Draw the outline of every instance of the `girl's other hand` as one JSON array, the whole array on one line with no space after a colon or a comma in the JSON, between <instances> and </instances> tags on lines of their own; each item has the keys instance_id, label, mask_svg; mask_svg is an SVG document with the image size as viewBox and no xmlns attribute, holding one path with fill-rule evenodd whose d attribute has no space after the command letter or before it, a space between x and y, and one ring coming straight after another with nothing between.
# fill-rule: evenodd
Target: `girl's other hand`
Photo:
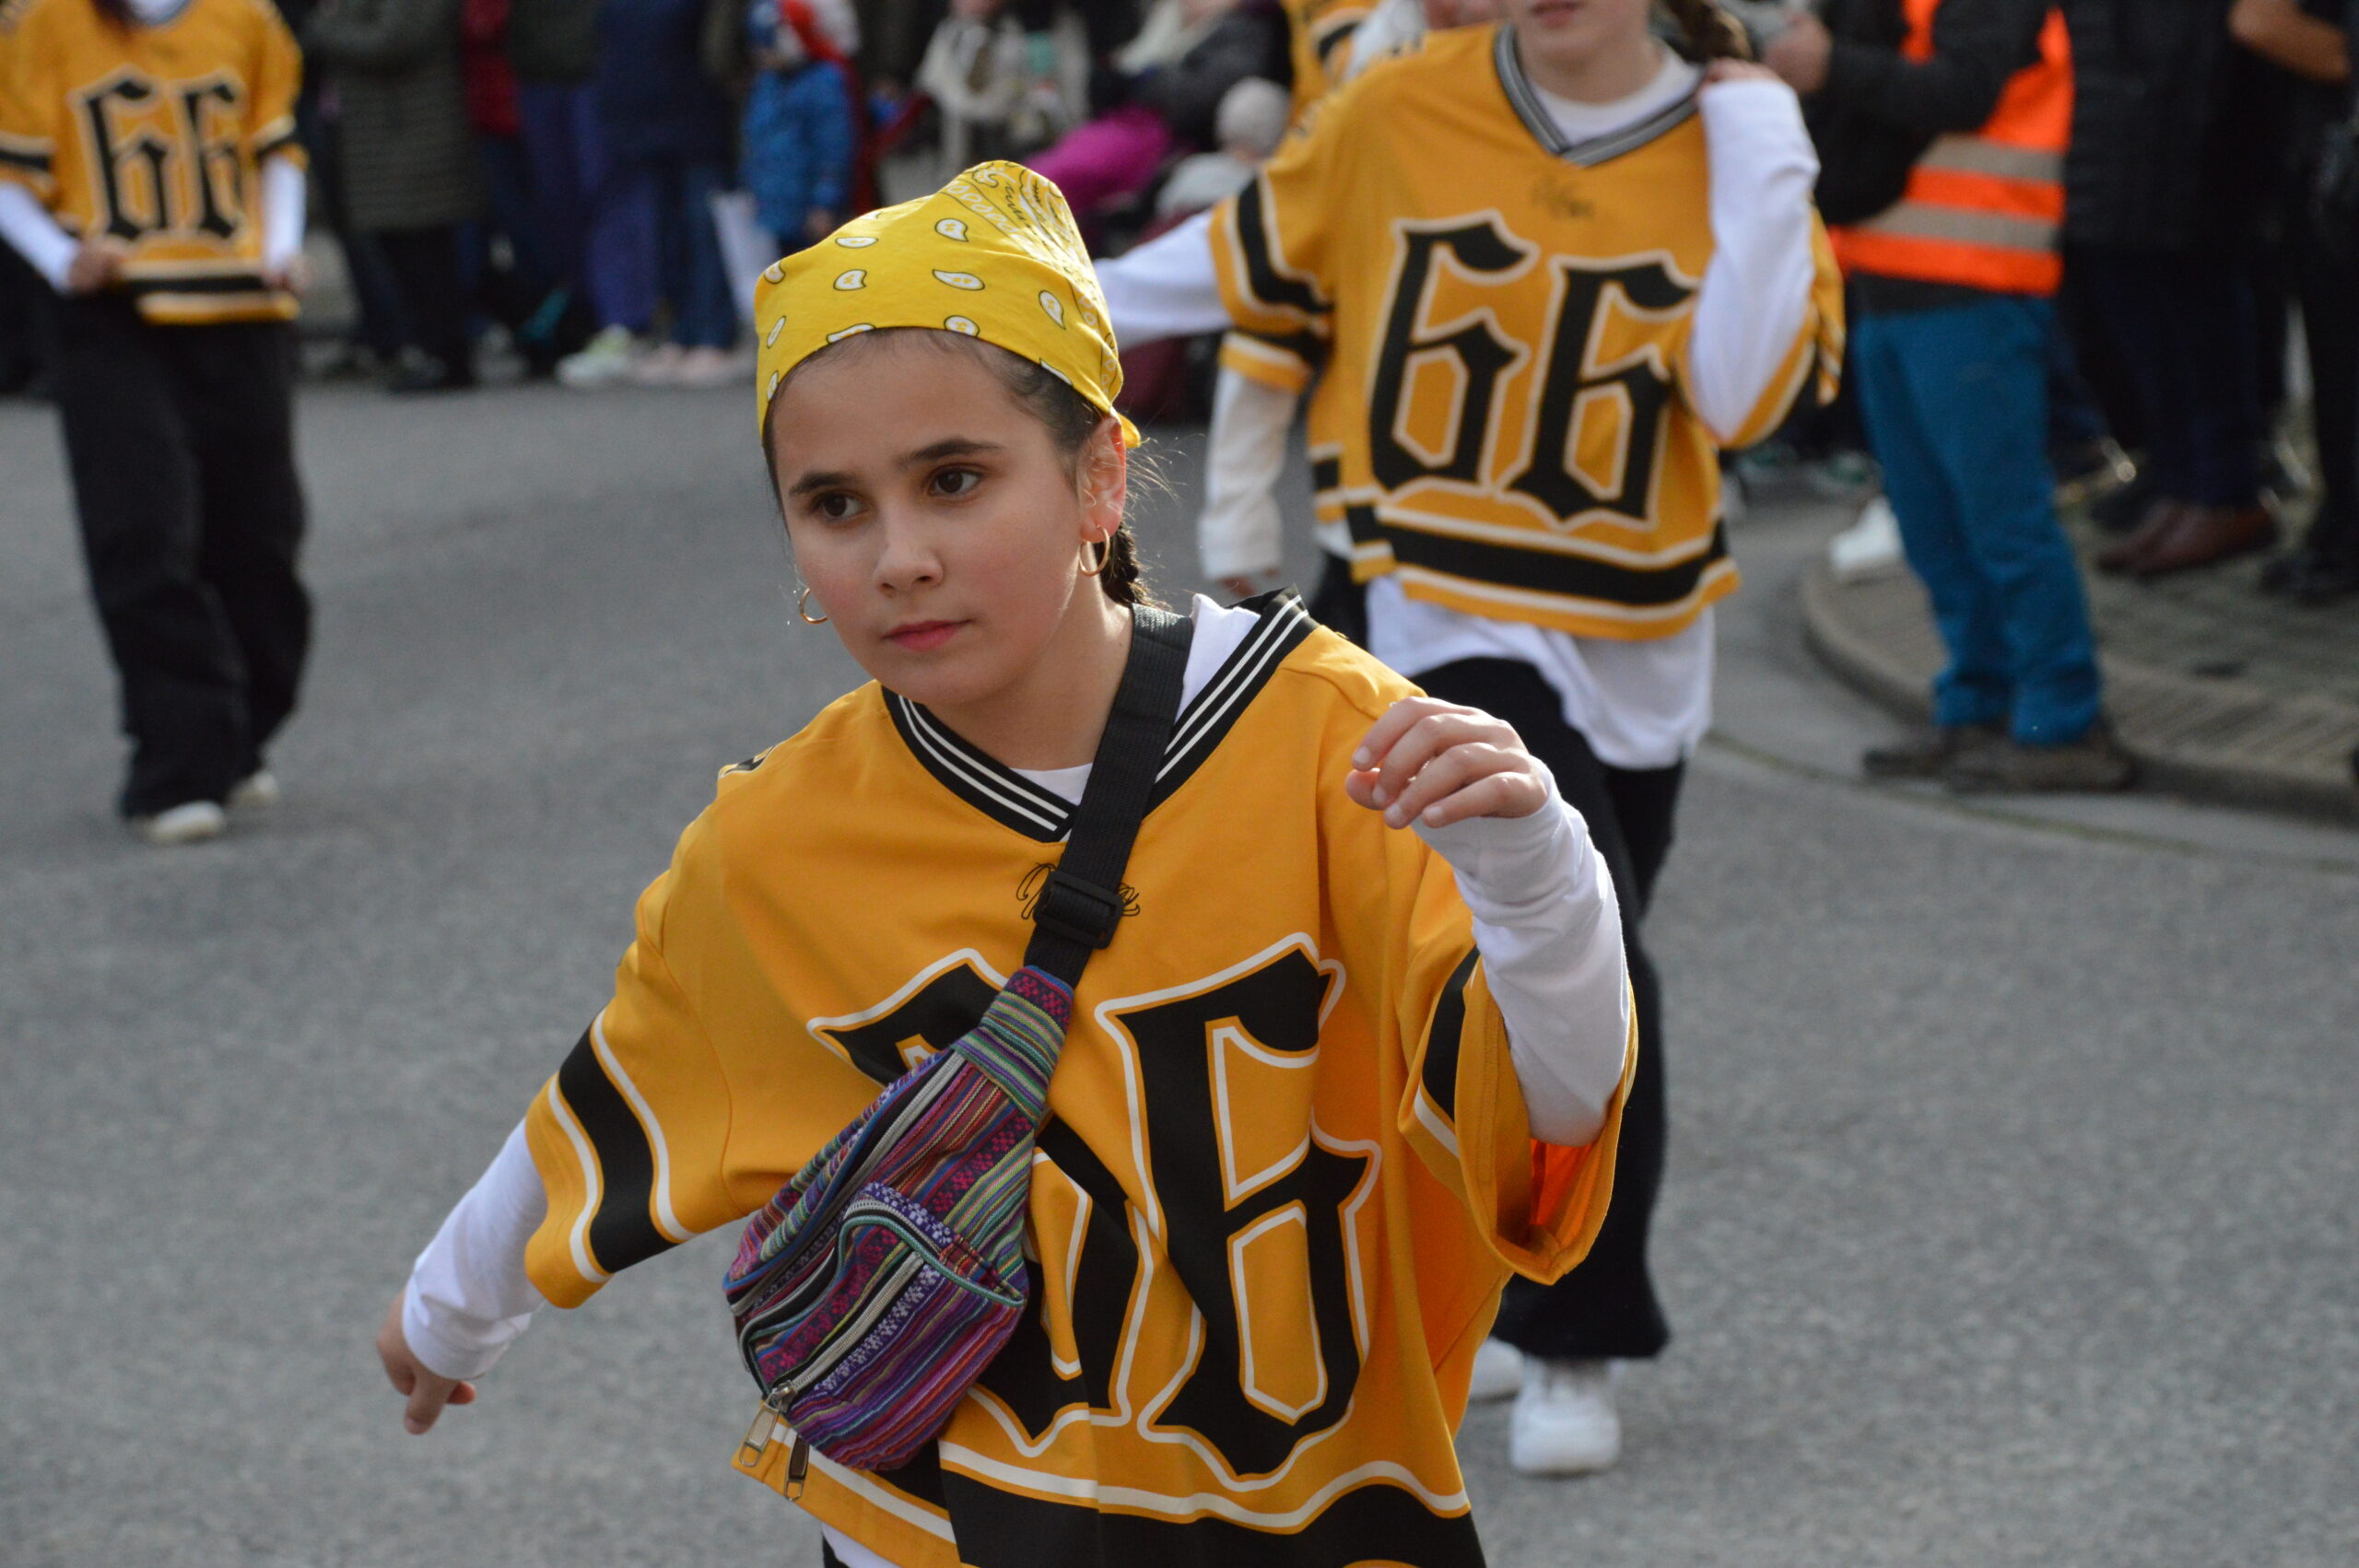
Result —
<instances>
[{"instance_id":1,"label":"girl's other hand","mask_svg":"<svg viewBox=\"0 0 2359 1568\"><path fill-rule=\"evenodd\" d=\"M264 282L273 289L298 296L306 293L311 287L311 274L309 261L299 251L278 265L264 267L263 272Z\"/></svg>"},{"instance_id":2,"label":"girl's other hand","mask_svg":"<svg viewBox=\"0 0 2359 1568\"><path fill-rule=\"evenodd\" d=\"M1740 70L1766 68L1801 94L1814 93L1825 86L1831 61L1832 38L1825 24L1812 12L1799 10L1763 51L1762 67L1736 66ZM1715 67L1734 62L1714 62ZM1715 79L1708 70L1707 82Z\"/></svg>"},{"instance_id":3,"label":"girl's other hand","mask_svg":"<svg viewBox=\"0 0 2359 1568\"><path fill-rule=\"evenodd\" d=\"M65 292L76 295L94 294L112 286L120 280L129 249L120 241L107 237L83 240L69 263L65 279Z\"/></svg>"},{"instance_id":4,"label":"girl's other hand","mask_svg":"<svg viewBox=\"0 0 2359 1568\"><path fill-rule=\"evenodd\" d=\"M1511 726L1489 714L1425 696L1397 701L1370 729L1353 756L1354 770L1344 782L1347 795L1358 805L1381 812L1387 824L1397 828L1417 822L1438 828L1477 816L1525 817L1539 810L1548 800L1551 783L1543 766L1531 755Z\"/></svg>"},{"instance_id":5,"label":"girl's other hand","mask_svg":"<svg viewBox=\"0 0 2359 1568\"><path fill-rule=\"evenodd\" d=\"M1708 86L1730 81L1755 80L1780 80L1778 73L1764 64L1727 58L1717 58L1708 63L1702 75L1702 85Z\"/></svg>"},{"instance_id":6,"label":"girl's other hand","mask_svg":"<svg viewBox=\"0 0 2359 1568\"><path fill-rule=\"evenodd\" d=\"M429 1431L445 1405L465 1405L475 1401L476 1388L472 1382L445 1378L427 1368L411 1352L403 1330L404 1293L396 1293L376 1337L376 1347L392 1386L408 1400L404 1415L405 1430L416 1436Z\"/></svg>"}]
</instances>

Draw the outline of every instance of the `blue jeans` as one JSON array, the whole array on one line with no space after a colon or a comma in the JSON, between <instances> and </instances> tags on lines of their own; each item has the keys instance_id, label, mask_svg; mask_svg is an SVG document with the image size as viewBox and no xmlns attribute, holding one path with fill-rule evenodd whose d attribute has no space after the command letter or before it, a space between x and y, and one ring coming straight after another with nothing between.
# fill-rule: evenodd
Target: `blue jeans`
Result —
<instances>
[{"instance_id":1,"label":"blue jeans","mask_svg":"<svg viewBox=\"0 0 2359 1568\"><path fill-rule=\"evenodd\" d=\"M588 239L597 196L605 175L605 156L590 84L562 84L522 81L517 85L522 139L535 212L536 227L547 270L557 284L580 292L589 287ZM601 316L600 325L613 324L613 318Z\"/></svg>"},{"instance_id":2,"label":"blue jeans","mask_svg":"<svg viewBox=\"0 0 2359 1568\"><path fill-rule=\"evenodd\" d=\"M2092 632L2077 562L2054 512L2052 476L2047 458L2048 384L2052 311L2046 300L1996 294L1970 305L1862 317L1852 333L1854 370L1864 421L1898 522L1907 560L1927 589L1950 662L1935 682L1934 720L1945 726L2010 722L2014 738L2027 744L2060 744L2081 738L2100 716L2100 688Z\"/></svg>"},{"instance_id":3,"label":"blue jeans","mask_svg":"<svg viewBox=\"0 0 2359 1568\"><path fill-rule=\"evenodd\" d=\"M712 195L726 186L722 166L677 158L616 158L609 160L590 238L591 285L601 318L643 331L660 298L672 306L672 340L683 347L731 347L738 323L710 208Z\"/></svg>"}]
</instances>

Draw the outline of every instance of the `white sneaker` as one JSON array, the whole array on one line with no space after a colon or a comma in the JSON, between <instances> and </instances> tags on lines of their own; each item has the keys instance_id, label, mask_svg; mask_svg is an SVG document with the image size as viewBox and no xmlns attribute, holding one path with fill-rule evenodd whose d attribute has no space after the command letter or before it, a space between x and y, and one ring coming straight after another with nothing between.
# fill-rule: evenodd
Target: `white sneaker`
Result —
<instances>
[{"instance_id":1,"label":"white sneaker","mask_svg":"<svg viewBox=\"0 0 2359 1568\"><path fill-rule=\"evenodd\" d=\"M1469 1395L1470 1402L1492 1402L1514 1397L1523 1385L1527 1359L1514 1347L1497 1339L1488 1339L1478 1348L1473 1366Z\"/></svg>"},{"instance_id":2,"label":"white sneaker","mask_svg":"<svg viewBox=\"0 0 2359 1568\"><path fill-rule=\"evenodd\" d=\"M580 351L560 360L556 369L558 381L570 388L589 390L610 386L628 374L639 356L635 336L626 328L616 324L600 330Z\"/></svg>"},{"instance_id":3,"label":"white sneaker","mask_svg":"<svg viewBox=\"0 0 2359 1568\"><path fill-rule=\"evenodd\" d=\"M258 768L255 772L233 785L228 793L226 804L231 811L265 809L276 805L281 798L281 789L274 775L266 768Z\"/></svg>"},{"instance_id":4,"label":"white sneaker","mask_svg":"<svg viewBox=\"0 0 2359 1568\"><path fill-rule=\"evenodd\" d=\"M722 348L706 346L688 349L676 365L669 384L687 389L710 389L751 384L754 368L752 359Z\"/></svg>"},{"instance_id":5,"label":"white sneaker","mask_svg":"<svg viewBox=\"0 0 2359 1568\"><path fill-rule=\"evenodd\" d=\"M1510 1461L1517 1472L1529 1476L1576 1476L1610 1469L1618 1459L1620 1431L1614 1398L1615 1366L1607 1361L1548 1361L1528 1357L1524 1381L1511 1416Z\"/></svg>"},{"instance_id":6,"label":"white sneaker","mask_svg":"<svg viewBox=\"0 0 2359 1568\"><path fill-rule=\"evenodd\" d=\"M149 844L165 847L189 845L220 837L228 827L228 816L222 805L207 801L185 802L157 813L130 819L131 829Z\"/></svg>"},{"instance_id":7,"label":"white sneaker","mask_svg":"<svg viewBox=\"0 0 2359 1568\"><path fill-rule=\"evenodd\" d=\"M628 380L634 385L647 387L666 387L677 385L679 374L687 358L687 351L675 344L665 343L641 355L628 369Z\"/></svg>"},{"instance_id":8,"label":"white sneaker","mask_svg":"<svg viewBox=\"0 0 2359 1568\"><path fill-rule=\"evenodd\" d=\"M1905 568L1905 556L1896 516L1887 497L1878 495L1865 505L1854 523L1828 542L1828 561L1838 581L1860 581L1892 574Z\"/></svg>"}]
</instances>

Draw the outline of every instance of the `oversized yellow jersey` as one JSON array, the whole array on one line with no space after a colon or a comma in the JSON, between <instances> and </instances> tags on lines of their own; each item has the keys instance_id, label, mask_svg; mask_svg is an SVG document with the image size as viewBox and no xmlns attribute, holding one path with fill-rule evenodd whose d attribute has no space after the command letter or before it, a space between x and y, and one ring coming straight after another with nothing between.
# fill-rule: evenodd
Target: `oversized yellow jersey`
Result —
<instances>
[{"instance_id":1,"label":"oversized yellow jersey","mask_svg":"<svg viewBox=\"0 0 2359 1568\"><path fill-rule=\"evenodd\" d=\"M1324 326L1347 408L1339 474L1361 578L1394 573L1411 598L1598 638L1643 638L1674 635L1737 583L1721 522L1717 439L1685 400L1685 369L1696 293L1712 253L1706 140L1692 98L1614 136L1567 145L1520 71L1510 29L1479 26L1430 36L1417 53L1380 62L1334 94L1241 194L1215 208L1212 242L1224 300L1239 326L1277 335ZM1773 430L1814 369L1830 384L1840 357L1840 281L1822 231L1813 306L1772 383L1731 443L1743 445Z\"/></svg>"},{"instance_id":2,"label":"oversized yellow jersey","mask_svg":"<svg viewBox=\"0 0 2359 1568\"><path fill-rule=\"evenodd\" d=\"M270 0L190 0L165 20L114 29L88 0L13 0L0 11L0 176L28 185L70 234L111 237L131 247L124 277L144 317L170 324L291 318L296 300L263 284L259 163L272 155L300 157L292 113L301 75L298 47Z\"/></svg>"},{"instance_id":3,"label":"oversized yellow jersey","mask_svg":"<svg viewBox=\"0 0 2359 1568\"><path fill-rule=\"evenodd\" d=\"M1420 840L1347 802L1341 789L1353 746L1407 685L1274 594L1250 634L1182 713L1124 878L1129 917L1083 976L1033 1170L1028 1222L1033 1313L920 1460L889 1474L848 1471L814 1454L797 1477L791 1433L763 1411L736 1462L900 1568L1138 1567L1213 1562L1327 1568L1374 1562L1451 1568L1483 1562L1452 1444L1473 1363L1509 1270L1553 1280L1580 1258L1607 1206L1621 1098L1587 1150L1532 1144L1503 1031L1450 872ZM559 1305L581 1303L613 1272L754 1211L888 1082L973 1025L1026 947L1027 901L1061 852L1068 805L968 745L921 708L869 685L754 763L731 770L642 902L614 999L527 1114L528 1140L550 1207L526 1254L531 1278Z\"/></svg>"},{"instance_id":4,"label":"oversized yellow jersey","mask_svg":"<svg viewBox=\"0 0 2359 1568\"><path fill-rule=\"evenodd\" d=\"M1288 25L1293 75L1293 111L1297 118L1342 79L1342 73L1349 59L1351 36L1371 7L1363 0L1282 0Z\"/></svg>"}]
</instances>

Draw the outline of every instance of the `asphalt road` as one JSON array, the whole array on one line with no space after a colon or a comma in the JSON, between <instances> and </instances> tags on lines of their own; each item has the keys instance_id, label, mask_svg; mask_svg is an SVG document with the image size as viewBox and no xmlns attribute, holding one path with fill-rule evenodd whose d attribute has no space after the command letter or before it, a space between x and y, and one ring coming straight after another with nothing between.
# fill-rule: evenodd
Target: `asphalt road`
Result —
<instances>
[{"instance_id":1,"label":"asphalt road","mask_svg":"<svg viewBox=\"0 0 2359 1568\"><path fill-rule=\"evenodd\" d=\"M797 624L741 396L504 391L426 404L333 389L304 399L321 641L306 707L275 756L288 800L220 845L164 853L130 843L108 814L118 759L109 673L83 598L53 433L42 409L0 404L0 1562L9 1566L814 1564L811 1527L724 1464L750 1409L717 1302L718 1237L622 1279L580 1314L554 1315L427 1441L404 1437L368 1340L407 1262L603 1000L633 901L724 764L787 733L855 676L827 634ZM1722 732L1698 759L1653 925L1666 985L1675 1141L1659 1246L1675 1345L1625 1383L1627 1458L1612 1475L1566 1485L1511 1476L1500 1410L1477 1411L1462 1439L1485 1537L1498 1565L2344 1565L2359 1560L2359 845L2353 835L2147 802L1975 809L1849 782L1848 755L1884 722L1812 671L1792 630L1791 572L1837 520L1793 504L1758 512L1738 536L1753 581L1723 621ZM1148 520L1167 590L1192 579L1175 500ZM1170 441L1176 489L1193 492L1191 442Z\"/></svg>"}]
</instances>

